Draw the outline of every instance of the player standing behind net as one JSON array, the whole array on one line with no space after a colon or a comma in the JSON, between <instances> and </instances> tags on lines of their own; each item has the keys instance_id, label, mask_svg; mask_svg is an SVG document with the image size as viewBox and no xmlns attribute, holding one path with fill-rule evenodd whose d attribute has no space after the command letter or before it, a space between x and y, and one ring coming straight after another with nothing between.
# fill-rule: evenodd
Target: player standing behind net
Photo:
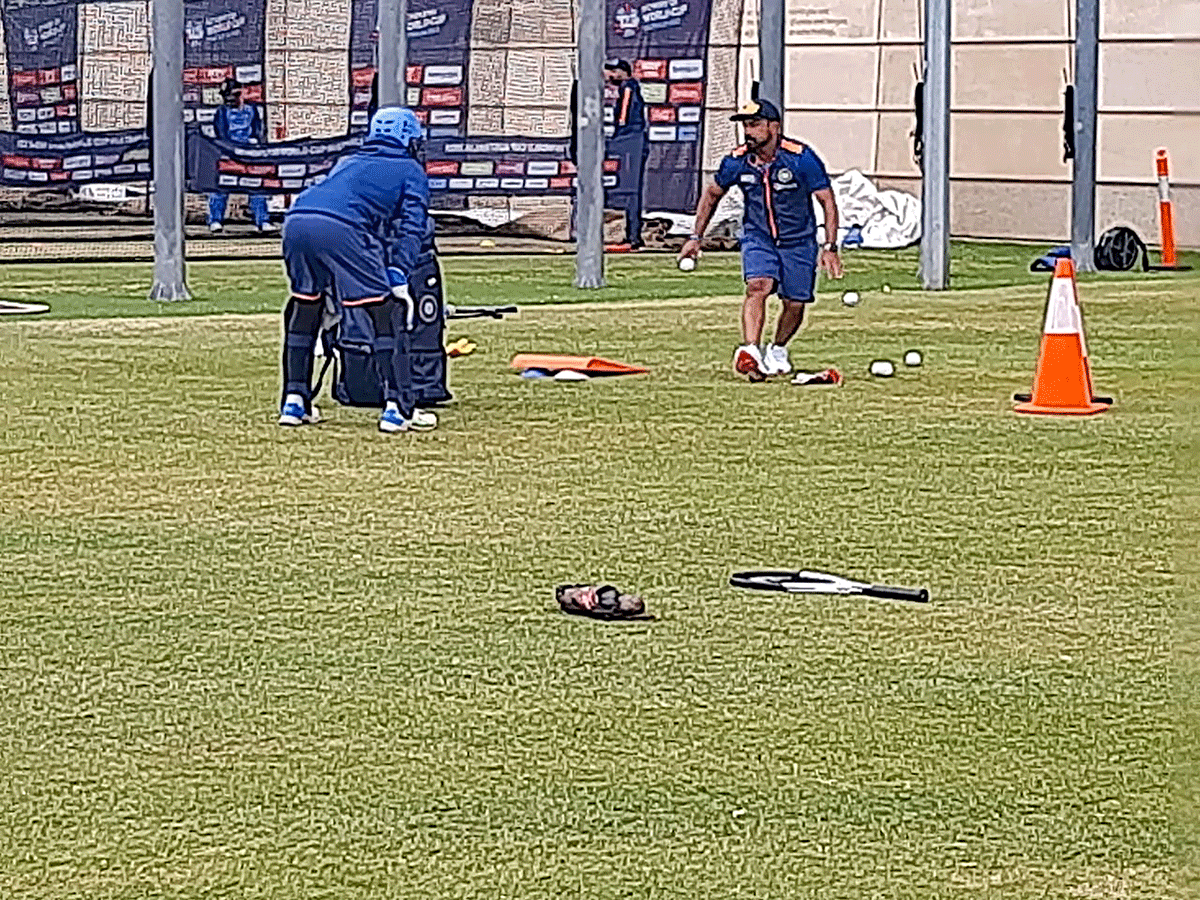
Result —
<instances>
[{"instance_id":1,"label":"player standing behind net","mask_svg":"<svg viewBox=\"0 0 1200 900\"><path fill-rule=\"evenodd\" d=\"M806 304L812 302L818 266L831 278L841 278L842 270L836 239L838 224L837 206L824 164L809 146L781 136L779 110L767 100L755 100L730 119L742 123L746 142L726 156L698 201L693 234L683 246L678 258L697 258L700 241L722 196L736 183L745 196L741 247L742 263L746 289L742 314L743 343L734 351L733 369L753 381L792 371L787 345L802 323ZM778 292L782 305L773 342L760 349L768 295ZM812 200L815 196L823 208L826 241L818 250Z\"/></svg>"},{"instance_id":2,"label":"player standing behind net","mask_svg":"<svg viewBox=\"0 0 1200 900\"><path fill-rule=\"evenodd\" d=\"M314 349L320 327L324 297L330 293L344 306L362 306L369 312L373 329L372 358L386 402L378 423L381 432L428 430L437 426L436 414L417 409L411 378L409 335L415 313L407 282L419 256L427 225L430 186L422 164L417 159L424 130L414 114L404 107L384 107L372 116L367 139L356 153L339 161L326 179L302 192L288 211L283 231L283 253L292 292L285 311L285 341L283 350L284 396L278 424L290 427L313 423L311 388Z\"/></svg>"}]
</instances>

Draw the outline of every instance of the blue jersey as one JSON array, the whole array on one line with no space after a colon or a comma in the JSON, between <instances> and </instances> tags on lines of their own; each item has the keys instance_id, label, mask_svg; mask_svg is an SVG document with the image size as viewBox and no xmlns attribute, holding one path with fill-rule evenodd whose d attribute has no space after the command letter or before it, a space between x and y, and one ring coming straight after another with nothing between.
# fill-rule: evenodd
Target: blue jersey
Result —
<instances>
[{"instance_id":1,"label":"blue jersey","mask_svg":"<svg viewBox=\"0 0 1200 900\"><path fill-rule=\"evenodd\" d=\"M429 184L424 168L405 149L383 141L367 141L359 151L342 159L323 182L305 189L296 199L288 213L315 212L338 219L355 228L373 235L385 245L389 263L409 275L419 255L429 227Z\"/></svg>"},{"instance_id":2,"label":"blue jersey","mask_svg":"<svg viewBox=\"0 0 1200 900\"><path fill-rule=\"evenodd\" d=\"M222 106L216 110L213 123L215 135L220 139L242 145L265 143L264 125L256 105L245 104L240 107Z\"/></svg>"},{"instance_id":3,"label":"blue jersey","mask_svg":"<svg viewBox=\"0 0 1200 900\"><path fill-rule=\"evenodd\" d=\"M773 162L763 165L743 145L724 158L715 177L717 185L725 190L736 184L742 188L745 199L744 212L744 227L747 232L754 232L781 247L795 246L813 239L816 233L816 224L812 204L812 193L831 187L825 166L812 149L798 142L786 138L781 140Z\"/></svg>"},{"instance_id":4,"label":"blue jersey","mask_svg":"<svg viewBox=\"0 0 1200 900\"><path fill-rule=\"evenodd\" d=\"M643 133L646 128L645 105L641 92L640 83L635 79L630 78L621 83L614 109L614 138L633 133Z\"/></svg>"}]
</instances>

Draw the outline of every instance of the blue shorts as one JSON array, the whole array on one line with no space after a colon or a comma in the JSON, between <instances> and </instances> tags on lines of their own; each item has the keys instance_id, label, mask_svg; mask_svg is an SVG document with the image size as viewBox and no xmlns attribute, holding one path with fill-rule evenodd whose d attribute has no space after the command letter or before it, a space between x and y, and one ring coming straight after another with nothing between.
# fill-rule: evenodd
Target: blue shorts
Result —
<instances>
[{"instance_id":1,"label":"blue shorts","mask_svg":"<svg viewBox=\"0 0 1200 900\"><path fill-rule=\"evenodd\" d=\"M774 279L775 283L774 290L782 299L806 303L813 302L817 263L817 248L815 240L810 240L793 247L778 248L773 241L752 232L743 232L741 243L743 274L745 279L764 277Z\"/></svg>"},{"instance_id":2,"label":"blue shorts","mask_svg":"<svg viewBox=\"0 0 1200 900\"><path fill-rule=\"evenodd\" d=\"M391 289L387 274L384 247L377 237L336 218L319 213L297 212L286 216L282 237L283 254L292 295L301 299L316 300L331 289L345 305L359 305L379 302L391 295Z\"/></svg>"}]
</instances>

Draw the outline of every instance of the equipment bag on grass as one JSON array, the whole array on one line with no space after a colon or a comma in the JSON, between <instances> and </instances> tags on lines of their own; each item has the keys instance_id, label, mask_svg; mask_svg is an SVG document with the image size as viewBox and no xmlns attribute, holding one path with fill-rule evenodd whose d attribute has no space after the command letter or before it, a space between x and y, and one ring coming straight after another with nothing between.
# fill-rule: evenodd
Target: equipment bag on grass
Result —
<instances>
[{"instance_id":1,"label":"equipment bag on grass","mask_svg":"<svg viewBox=\"0 0 1200 900\"><path fill-rule=\"evenodd\" d=\"M444 346L445 310L441 270L435 255L424 254L410 276L409 290L416 303L413 330L409 333L412 383L418 406L423 407L447 402L453 398L447 387L446 352ZM372 362L371 347L374 332L369 313L361 307L341 307L332 317L332 325L322 332L322 345L326 358L314 397L318 390L326 370L332 361L334 373L330 391L335 401L348 406L379 407L383 401L382 390Z\"/></svg>"}]
</instances>

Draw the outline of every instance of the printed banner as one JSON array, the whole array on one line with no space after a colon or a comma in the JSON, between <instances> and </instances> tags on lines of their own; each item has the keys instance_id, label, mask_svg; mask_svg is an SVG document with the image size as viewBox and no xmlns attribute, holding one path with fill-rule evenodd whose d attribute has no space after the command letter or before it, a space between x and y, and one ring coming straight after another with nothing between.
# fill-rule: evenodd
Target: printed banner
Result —
<instances>
[{"instance_id":1,"label":"printed banner","mask_svg":"<svg viewBox=\"0 0 1200 900\"><path fill-rule=\"evenodd\" d=\"M303 140L256 146L234 144L219 140L194 128L189 130L186 149L186 181L188 191L205 193L216 192L297 193L323 179L342 155L357 150L363 140L361 134L320 140Z\"/></svg>"},{"instance_id":2,"label":"printed banner","mask_svg":"<svg viewBox=\"0 0 1200 900\"><path fill-rule=\"evenodd\" d=\"M703 142L703 117L707 77L708 33L712 0L608 0L609 29L607 54L631 61L634 77L639 80L645 104L649 145L644 194L644 209L692 213L698 198ZM606 122L612 123L617 90L606 85ZM611 124L605 131L611 135Z\"/></svg>"},{"instance_id":3,"label":"printed banner","mask_svg":"<svg viewBox=\"0 0 1200 900\"><path fill-rule=\"evenodd\" d=\"M4 5L4 25L9 81L8 87L15 133L25 135L51 136L79 132L77 31L78 27L77 5L73 2L46 3L35 0L9 0Z\"/></svg>"},{"instance_id":4,"label":"printed banner","mask_svg":"<svg viewBox=\"0 0 1200 900\"><path fill-rule=\"evenodd\" d=\"M430 137L460 137L465 134L470 36L473 3L469 0L409 0L407 17L407 51L405 103L427 127ZM351 70L351 125L353 129L365 128L369 121L369 110L373 96L372 85L375 75L378 34L376 0L354 0L351 11L351 40L349 54Z\"/></svg>"},{"instance_id":5,"label":"printed banner","mask_svg":"<svg viewBox=\"0 0 1200 900\"><path fill-rule=\"evenodd\" d=\"M220 91L222 81L233 77L244 85L243 96L247 103L264 104L264 76L266 0L187 0L185 7L184 114L186 123L198 123L211 135L214 113L223 101Z\"/></svg>"},{"instance_id":6,"label":"printed banner","mask_svg":"<svg viewBox=\"0 0 1200 900\"><path fill-rule=\"evenodd\" d=\"M151 174L149 141L141 129L97 134L84 134L63 138L52 137L40 138L0 132L0 185L19 187L74 187L95 182L107 183L150 180Z\"/></svg>"},{"instance_id":7,"label":"printed banner","mask_svg":"<svg viewBox=\"0 0 1200 900\"><path fill-rule=\"evenodd\" d=\"M568 158L568 140L564 138L545 139L527 138L481 137L461 139L432 139L427 143L425 167L429 178L431 193L519 196L569 195L573 189L575 168ZM617 176L610 175L605 178L615 185Z\"/></svg>"}]
</instances>

